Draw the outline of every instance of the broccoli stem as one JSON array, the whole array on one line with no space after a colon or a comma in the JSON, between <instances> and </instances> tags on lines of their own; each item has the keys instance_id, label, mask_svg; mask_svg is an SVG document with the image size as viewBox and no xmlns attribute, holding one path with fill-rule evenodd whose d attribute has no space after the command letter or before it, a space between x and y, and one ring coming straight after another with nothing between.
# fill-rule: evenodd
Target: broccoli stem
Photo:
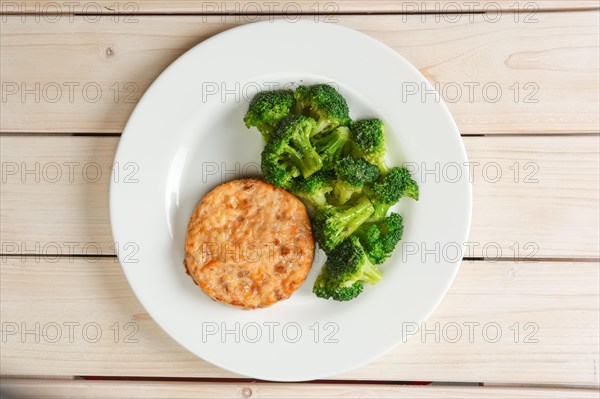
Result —
<instances>
[{"instance_id":1,"label":"broccoli stem","mask_svg":"<svg viewBox=\"0 0 600 399\"><path fill-rule=\"evenodd\" d=\"M289 145L287 150L291 160L301 172L304 178L307 178L317 171L322 168L322 163L321 159L308 140L294 140L294 144L299 148L297 150Z\"/></svg>"},{"instance_id":2,"label":"broccoli stem","mask_svg":"<svg viewBox=\"0 0 600 399\"><path fill-rule=\"evenodd\" d=\"M404 196L417 200L418 200L419 196L419 190L417 185L415 184L410 184L412 185L408 185L406 189L404 190L403 195Z\"/></svg>"},{"instance_id":3,"label":"broccoli stem","mask_svg":"<svg viewBox=\"0 0 600 399\"><path fill-rule=\"evenodd\" d=\"M338 200L338 205L342 205L349 201L352 196L355 192L355 190L345 183L340 181L338 181L335 186L333 191L334 195Z\"/></svg>"},{"instance_id":4,"label":"broccoli stem","mask_svg":"<svg viewBox=\"0 0 600 399\"><path fill-rule=\"evenodd\" d=\"M355 231L370 217L373 212L373 207L371 203L367 198L363 198L357 205L342 212L340 216L340 222L344 224L341 234L344 238L349 236Z\"/></svg>"},{"instance_id":5,"label":"broccoli stem","mask_svg":"<svg viewBox=\"0 0 600 399\"><path fill-rule=\"evenodd\" d=\"M366 260L366 262L363 268L363 276L361 280L369 284L373 285L377 283L382 277L382 273L375 267L373 265L369 260Z\"/></svg>"},{"instance_id":6,"label":"broccoli stem","mask_svg":"<svg viewBox=\"0 0 600 399\"><path fill-rule=\"evenodd\" d=\"M376 163L379 169L380 174L383 175L387 174L389 171L389 169L383 157L382 157L378 159Z\"/></svg>"},{"instance_id":7,"label":"broccoli stem","mask_svg":"<svg viewBox=\"0 0 600 399\"><path fill-rule=\"evenodd\" d=\"M377 203L375 204L374 205L374 211L372 215L371 214L371 219L376 220L381 220L385 218L391 205L387 204Z\"/></svg>"},{"instance_id":8,"label":"broccoli stem","mask_svg":"<svg viewBox=\"0 0 600 399\"><path fill-rule=\"evenodd\" d=\"M263 145L264 144L266 145L269 139L270 134L271 133L265 130L267 129L262 129L264 130L260 130L262 137L263 141Z\"/></svg>"},{"instance_id":9,"label":"broccoli stem","mask_svg":"<svg viewBox=\"0 0 600 399\"><path fill-rule=\"evenodd\" d=\"M320 120L322 121L319 121L317 126L311 135L314 136L320 133L326 129L329 125L329 122L324 120ZM310 115L315 119L318 121L318 115L314 114L316 115Z\"/></svg>"},{"instance_id":10,"label":"broccoli stem","mask_svg":"<svg viewBox=\"0 0 600 399\"><path fill-rule=\"evenodd\" d=\"M300 192L294 192L297 196L306 201L310 206L316 207L325 206L327 203L327 198L326 194L332 189L326 187L325 189L321 189L311 194Z\"/></svg>"},{"instance_id":11,"label":"broccoli stem","mask_svg":"<svg viewBox=\"0 0 600 399\"><path fill-rule=\"evenodd\" d=\"M314 193L311 197L309 201L311 205L315 207L319 206L323 206L327 203L327 199L326 194L330 191L320 190L318 192Z\"/></svg>"}]
</instances>

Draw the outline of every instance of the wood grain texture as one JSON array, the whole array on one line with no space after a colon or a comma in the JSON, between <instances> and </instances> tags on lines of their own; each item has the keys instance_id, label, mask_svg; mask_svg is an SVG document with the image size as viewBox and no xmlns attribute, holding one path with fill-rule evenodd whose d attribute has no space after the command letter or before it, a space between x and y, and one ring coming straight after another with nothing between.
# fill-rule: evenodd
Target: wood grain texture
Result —
<instances>
[{"instance_id":1,"label":"wood grain texture","mask_svg":"<svg viewBox=\"0 0 600 399\"><path fill-rule=\"evenodd\" d=\"M598 386L599 326L599 263L535 262L464 262L454 283L442 303L418 333L379 359L365 366L334 377L340 379L411 381L456 381L498 383L575 384L585 386ZM51 261L34 257L3 257L1 264L1 315L3 338L1 345L0 365L4 375L79 375L189 377L236 377L232 374L196 358L169 338L151 319L138 302L125 279L120 267L114 258L95 260L80 258ZM462 331L458 342L452 342L454 335L424 334L425 329L442 331L451 323L457 323ZM495 331L484 336L482 327L488 323L497 323L501 336L498 342L492 343ZM467 323L478 323L470 334ZM519 336L515 340L515 323L519 323ZM103 332L96 343L97 331Z\"/></svg>"},{"instance_id":2,"label":"wood grain texture","mask_svg":"<svg viewBox=\"0 0 600 399\"><path fill-rule=\"evenodd\" d=\"M158 0L129 1L125 0L99 0L94 2L44 1L29 0L21 1L1 0L0 5L0 12L7 14L32 13L51 15L58 14L104 14L108 15L129 14L271 14L279 13L290 14L327 14L350 13L382 13L461 12L496 12L500 11L534 13L547 10L566 10L599 9L598 1L590 0L579 0L575 1L561 0L516 1L512 0L480 1L460 1L442 0L434 2L401 1L381 0L341 0L331 1L315 0L242 2L235 0L208 1L192 0L176 0L172 1Z\"/></svg>"},{"instance_id":3,"label":"wood grain texture","mask_svg":"<svg viewBox=\"0 0 600 399\"><path fill-rule=\"evenodd\" d=\"M383 398L445 399L452 398L461 399L500 398L504 399L517 398L523 399L584 398L596 399L599 391L592 389L501 387L444 386L376 385L308 384L240 383L168 382L95 381L84 381L80 380L64 381L4 379L0 381L5 390L19 398L49 399L54 398L102 399L121 398L126 399L169 398L173 399L234 398L278 399L283 398L295 399L308 398Z\"/></svg>"},{"instance_id":4,"label":"wood grain texture","mask_svg":"<svg viewBox=\"0 0 600 399\"><path fill-rule=\"evenodd\" d=\"M594 136L574 137L465 137L464 141L472 167L474 204L469 249L464 256L495 258L596 258L600 256L599 230L600 204L599 138ZM124 179L130 172L121 165L113 172L112 165L118 137L42 137L0 137L2 162L2 184L0 209L2 216L1 234L2 254L42 254L46 256L80 254L114 254L108 210L108 187L111 179ZM427 174L421 164L415 178L422 182L454 177L450 169L445 174L443 165L438 166L438 174ZM44 200L44 207L39 207L40 199ZM426 165L431 171L436 165Z\"/></svg>"},{"instance_id":5,"label":"wood grain texture","mask_svg":"<svg viewBox=\"0 0 600 399\"><path fill-rule=\"evenodd\" d=\"M319 22L339 23L361 31L387 44L414 64L442 93L463 134L526 133L597 133L600 120L597 110L600 106L599 49L599 20L597 11L536 13L533 20L524 21L523 14L501 14L497 21L486 14L432 15L390 15L318 17ZM107 16L92 21L83 17L63 16L52 22L30 16L4 16L2 20L1 52L2 56L2 114L0 118L0 130L4 132L114 132L120 132L138 99L160 72L184 52L210 36L237 25L262 19L255 16L139 16L127 21Z\"/></svg>"},{"instance_id":6,"label":"wood grain texture","mask_svg":"<svg viewBox=\"0 0 600 399\"><path fill-rule=\"evenodd\" d=\"M472 252L473 256L496 257L494 247L502 247L501 256L509 258L562 257L598 258L600 251L600 137L502 137L464 138L468 159L474 166L473 194L474 200L470 241L481 244L481 248Z\"/></svg>"}]
</instances>

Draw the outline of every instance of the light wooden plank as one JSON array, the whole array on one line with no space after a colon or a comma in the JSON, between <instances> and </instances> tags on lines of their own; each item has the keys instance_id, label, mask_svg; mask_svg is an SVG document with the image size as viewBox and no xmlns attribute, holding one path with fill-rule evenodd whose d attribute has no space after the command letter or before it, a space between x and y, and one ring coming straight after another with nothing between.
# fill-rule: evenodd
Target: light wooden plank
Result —
<instances>
[{"instance_id":1,"label":"light wooden plank","mask_svg":"<svg viewBox=\"0 0 600 399\"><path fill-rule=\"evenodd\" d=\"M597 258L600 253L599 222L600 217L599 180L599 140L598 136L566 137L465 137L464 141L474 174L474 203L472 225L466 257L509 258ZM1 236L2 254L41 254L50 257L56 254L114 254L108 211L108 184L115 176L111 169L118 137L1 137L0 141L2 161L2 184L0 209L2 217ZM424 172L435 169L436 165L418 165L419 171L414 174L421 181L432 181L437 175ZM453 169L438 165L438 179L454 179ZM123 179L130 171L120 166L117 178ZM498 170L502 175L496 183ZM44 207L39 206L43 197Z\"/></svg>"},{"instance_id":2,"label":"light wooden plank","mask_svg":"<svg viewBox=\"0 0 600 399\"><path fill-rule=\"evenodd\" d=\"M82 254L95 255L115 254L109 220L108 195L112 164L118 139L114 137L99 138L95 137L0 137L0 157L2 161L2 189L0 193L0 212L2 220L0 231L2 246L1 253L30 253L45 254L49 256Z\"/></svg>"},{"instance_id":3,"label":"light wooden plank","mask_svg":"<svg viewBox=\"0 0 600 399\"><path fill-rule=\"evenodd\" d=\"M457 21L449 15L411 15L337 16L322 22L339 23L362 31L382 41L412 62L435 84L446 100L463 134L526 133L597 133L600 121L598 92L600 88L598 46L599 20L597 11L559 13L538 13L529 23L504 12L496 22L487 14L456 15ZM242 23L260 19L254 16L174 16L166 17L138 16L133 24L107 15L94 22L82 17L62 17L53 22L17 16L3 16L1 41L3 97L0 125L2 132L121 132L137 100L159 73L183 52L212 35Z\"/></svg>"},{"instance_id":4,"label":"light wooden plank","mask_svg":"<svg viewBox=\"0 0 600 399\"><path fill-rule=\"evenodd\" d=\"M597 258L600 254L600 137L585 137L493 137L464 139L468 157L474 168L473 196L474 200L471 230L469 241L482 245L471 252L472 256L517 258L554 257ZM502 248L497 256L494 247Z\"/></svg>"},{"instance_id":5,"label":"light wooden plank","mask_svg":"<svg viewBox=\"0 0 600 399\"><path fill-rule=\"evenodd\" d=\"M187 398L191 399L214 398L298 399L303 398L398 398L430 399L465 398L519 398L523 399L582 398L597 399L599 391L592 389L548 388L515 387L511 388L460 386L422 386L379 384L321 384L229 383L181 382L95 381L76 380L72 381L59 381L12 379L0 380L4 390L20 398L50 399L55 398L101 399L118 398L130 399L165 398Z\"/></svg>"},{"instance_id":6,"label":"light wooden plank","mask_svg":"<svg viewBox=\"0 0 600 399\"><path fill-rule=\"evenodd\" d=\"M599 263L533 262L464 262L455 281L446 297L427 323L406 342L372 363L333 378L346 379L410 381L461 381L470 382L598 385L599 327ZM4 257L1 263L1 320L3 333L0 358L2 373L6 375L67 375L198 377L237 377L195 357L166 336L143 309L130 289L117 262L107 257L96 262L80 258L55 262L37 258ZM451 323L458 323L462 336L454 343L450 335L423 335L424 329L442 331ZM483 335L483 325L496 322L501 332L501 339L495 343L487 342L495 334ZM93 342L97 329L103 333L97 342ZM87 335L83 331L87 323L98 323L89 328ZM515 343L515 322L520 332ZM470 333L468 323L478 323ZM115 325L121 333L115 337ZM57 339L57 328L55 322L62 335ZM74 326L71 334L67 322Z\"/></svg>"},{"instance_id":7,"label":"light wooden plank","mask_svg":"<svg viewBox=\"0 0 600 399\"><path fill-rule=\"evenodd\" d=\"M29 13L44 15L67 14L105 14L109 15L128 14L211 14L322 14L353 13L408 13L431 12L496 12L500 10L507 12L519 11L529 13L550 10L598 9L598 2L593 0L539 0L534 2L509 0L483 1L459 1L443 0L431 2L377 0L366 1L358 0L339 0L333 1L321 0L273 1L241 2L233 0L216 1L178 0L171 1L157 0L130 1L124 0L99 0L94 2L31 0L20 1L2 0L0 4L0 12L8 14Z\"/></svg>"}]
</instances>

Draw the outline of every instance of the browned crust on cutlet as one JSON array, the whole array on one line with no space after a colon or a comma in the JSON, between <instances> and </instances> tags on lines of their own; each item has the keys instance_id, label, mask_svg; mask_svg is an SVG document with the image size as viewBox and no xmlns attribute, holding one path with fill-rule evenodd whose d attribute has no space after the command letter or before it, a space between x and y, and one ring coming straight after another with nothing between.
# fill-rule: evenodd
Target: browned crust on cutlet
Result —
<instances>
[{"instance_id":1,"label":"browned crust on cutlet","mask_svg":"<svg viewBox=\"0 0 600 399\"><path fill-rule=\"evenodd\" d=\"M241 179L222 184L207 194L196 208L189 222L185 246L185 265L188 273L207 295L216 300L226 304L247 309L263 308L290 297L306 278L312 264L314 253L314 243L309 219L305 206L293 194L258 179Z\"/></svg>"}]
</instances>

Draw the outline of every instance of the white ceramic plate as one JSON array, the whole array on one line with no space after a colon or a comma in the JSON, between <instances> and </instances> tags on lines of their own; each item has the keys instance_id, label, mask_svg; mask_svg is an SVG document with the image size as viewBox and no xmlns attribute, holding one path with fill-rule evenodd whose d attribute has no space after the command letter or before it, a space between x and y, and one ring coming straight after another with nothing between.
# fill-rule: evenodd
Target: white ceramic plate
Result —
<instances>
[{"instance_id":1,"label":"white ceramic plate","mask_svg":"<svg viewBox=\"0 0 600 399\"><path fill-rule=\"evenodd\" d=\"M452 117L419 71L388 47L359 32L328 23L274 21L245 25L219 34L188 51L162 73L141 99L125 128L116 155L116 167L122 171L111 183L110 212L113 235L118 247L120 262L131 286L148 313L172 338L196 355L220 367L245 376L267 380L296 381L330 377L370 361L402 341L403 326L424 321L442 299L457 272L470 225L471 189L466 169L458 180L453 172L467 161L463 144ZM262 140L257 130L246 130L242 120L251 96L260 89L325 81L336 85L348 101L352 118L379 117L386 123L389 164L410 163L420 184L420 201L402 199L395 208L405 219L404 236L393 257L381 267L384 277L377 286L367 287L357 299L347 303L321 300L312 294L311 288L325 258L319 251L308 278L292 297L267 309L244 311L214 302L199 289L186 274L182 265L187 222L200 199L218 184L235 178L258 175ZM438 176L421 172L438 167Z\"/></svg>"}]
</instances>

